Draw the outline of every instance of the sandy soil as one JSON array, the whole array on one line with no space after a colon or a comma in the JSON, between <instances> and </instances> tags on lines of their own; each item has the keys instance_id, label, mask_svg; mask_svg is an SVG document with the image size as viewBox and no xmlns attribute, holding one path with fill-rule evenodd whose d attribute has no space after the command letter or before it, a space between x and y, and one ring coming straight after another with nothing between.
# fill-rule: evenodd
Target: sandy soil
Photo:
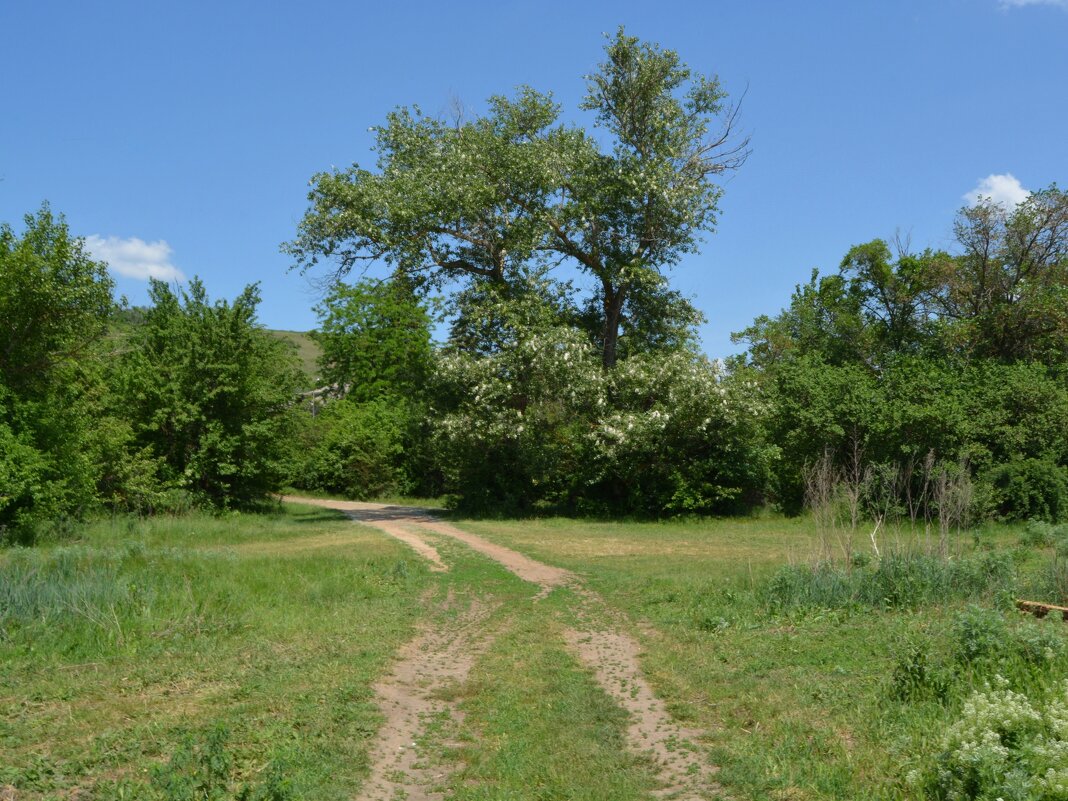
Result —
<instances>
[{"instance_id":1,"label":"sandy soil","mask_svg":"<svg viewBox=\"0 0 1068 801\"><path fill-rule=\"evenodd\" d=\"M442 699L441 693L465 681L470 670L489 642L482 625L492 610L491 606L475 601L447 626L427 627L402 648L389 675L375 685L379 706L385 718L385 723L371 753L371 774L360 795L361 801L396 801L399 797L411 801L430 801L447 797L439 788L445 788L450 771L447 766L432 764L419 745L419 737L430 721L444 713L456 721L460 721L460 713L453 703ZM454 605L456 600L450 596L445 604Z\"/></svg>"}]
</instances>

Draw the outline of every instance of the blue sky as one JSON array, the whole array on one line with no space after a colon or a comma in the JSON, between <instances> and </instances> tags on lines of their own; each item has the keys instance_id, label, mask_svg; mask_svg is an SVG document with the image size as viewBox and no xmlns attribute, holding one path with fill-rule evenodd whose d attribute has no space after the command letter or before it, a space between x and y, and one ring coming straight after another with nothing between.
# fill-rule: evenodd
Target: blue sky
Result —
<instances>
[{"instance_id":1,"label":"blue sky","mask_svg":"<svg viewBox=\"0 0 1068 801\"><path fill-rule=\"evenodd\" d=\"M833 271L850 245L902 231L918 246L949 247L953 215L982 181L1008 199L1068 177L1068 0L906 0L878 2L494 2L490 3L68 2L8 0L0 5L2 114L0 129L0 220L15 224L46 200L113 265L120 290L134 303L145 302L145 274L201 276L214 297L232 297L249 281L262 282L261 320L271 328L313 328L316 295L279 252L305 209L308 177L320 170L373 160L369 130L394 106L417 103L427 112L446 112L454 96L476 111L487 96L527 84L553 93L575 115L583 80L602 58L603 34L625 23L628 32L676 50L696 70L716 73L735 97L748 87L741 125L752 136L752 157L726 185L719 228L672 276L710 319L701 334L709 356L734 352L728 334L781 307L814 267Z\"/></svg>"}]
</instances>

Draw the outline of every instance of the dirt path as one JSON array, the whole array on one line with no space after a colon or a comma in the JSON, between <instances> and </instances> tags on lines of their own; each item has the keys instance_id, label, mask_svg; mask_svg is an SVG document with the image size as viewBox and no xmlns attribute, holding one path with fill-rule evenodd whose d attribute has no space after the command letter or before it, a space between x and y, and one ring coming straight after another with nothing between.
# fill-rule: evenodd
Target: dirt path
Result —
<instances>
[{"instance_id":1,"label":"dirt path","mask_svg":"<svg viewBox=\"0 0 1068 801\"><path fill-rule=\"evenodd\" d=\"M306 498L295 496L280 496L283 501L323 507L342 511L353 520L373 526L404 543L425 559L431 563L431 570L439 572L448 572L448 566L444 563L435 547L405 525L416 523L424 524L433 520L422 509L356 502Z\"/></svg>"},{"instance_id":2,"label":"dirt path","mask_svg":"<svg viewBox=\"0 0 1068 801\"><path fill-rule=\"evenodd\" d=\"M660 787L656 797L681 801L700 801L720 797L720 789L713 779L714 769L708 765L695 741L700 732L685 729L673 719L662 700L656 696L642 673L639 660L641 645L625 631L624 620L595 593L584 587L574 573L532 559L523 554L436 519L422 509L359 502L325 501L285 496L283 500L320 505L344 511L355 520L377 527L423 554L425 548L434 554L427 559L447 570L434 547L405 527L416 526L458 541L498 563L517 576L540 587L542 597L558 587L569 587L581 600L578 627L568 629L564 635L571 650L590 671L604 691L631 716L626 738L632 751L648 755L655 764ZM438 659L430 656L434 642L428 640L424 649L415 653L422 659ZM409 789L408 799L436 798L432 795L416 795ZM410 657L406 648L400 662Z\"/></svg>"},{"instance_id":3,"label":"dirt path","mask_svg":"<svg viewBox=\"0 0 1068 801\"><path fill-rule=\"evenodd\" d=\"M435 719L445 715L459 722L460 713L455 704L441 699L442 692L464 682L471 668L489 643L483 627L493 607L475 600L453 620L447 623L424 627L418 635L401 649L390 674L375 685L379 706L385 718L385 723L370 755L371 774L359 797L361 801L396 801L399 797L411 801L429 801L446 798L437 788L445 786L449 772L446 766L432 766L418 744L419 737ZM450 594L443 611L456 606L456 599Z\"/></svg>"},{"instance_id":4,"label":"dirt path","mask_svg":"<svg viewBox=\"0 0 1068 801\"><path fill-rule=\"evenodd\" d=\"M631 750L649 756L655 764L660 785L655 794L658 798L697 801L718 797L718 786L713 777L715 770L707 765L695 741L701 732L686 729L673 719L662 700L657 697L641 672L639 660L641 648L637 641L621 630L585 628L565 630L565 638L570 648L593 673L601 687L623 708L631 714L626 739Z\"/></svg>"}]
</instances>

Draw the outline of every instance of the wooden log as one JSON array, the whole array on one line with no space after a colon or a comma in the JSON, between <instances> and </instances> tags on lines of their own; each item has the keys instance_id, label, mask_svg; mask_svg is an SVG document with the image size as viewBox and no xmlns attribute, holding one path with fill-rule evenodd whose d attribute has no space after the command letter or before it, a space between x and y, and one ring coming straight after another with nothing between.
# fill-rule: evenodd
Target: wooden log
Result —
<instances>
[{"instance_id":1,"label":"wooden log","mask_svg":"<svg viewBox=\"0 0 1068 801\"><path fill-rule=\"evenodd\" d=\"M1020 611L1034 615L1037 618L1043 618L1051 612L1060 612L1063 621L1068 622L1068 607L1060 606L1043 602L1031 601L1017 599L1016 606Z\"/></svg>"}]
</instances>

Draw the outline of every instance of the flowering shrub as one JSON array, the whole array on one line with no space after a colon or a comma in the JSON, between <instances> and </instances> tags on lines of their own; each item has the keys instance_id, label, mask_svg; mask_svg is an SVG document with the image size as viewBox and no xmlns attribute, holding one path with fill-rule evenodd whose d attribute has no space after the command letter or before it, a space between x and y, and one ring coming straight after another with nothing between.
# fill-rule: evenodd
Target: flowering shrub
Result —
<instances>
[{"instance_id":1,"label":"flowering shrub","mask_svg":"<svg viewBox=\"0 0 1068 801\"><path fill-rule=\"evenodd\" d=\"M436 451L448 491L458 496L463 506L475 509L525 509L541 504L567 507L580 486L587 462L587 430L604 402L603 374L592 346L579 331L561 326L523 336L512 346L483 356L458 351L439 355L435 372L434 407L430 411Z\"/></svg>"},{"instance_id":2,"label":"flowering shrub","mask_svg":"<svg viewBox=\"0 0 1068 801\"><path fill-rule=\"evenodd\" d=\"M974 693L965 702L959 719L946 731L942 743L944 749L928 772L914 771L907 777L910 784L920 786L928 797L957 801L968 799L1025 799L1037 801L1061 801L1068 798L1068 681L1048 701L1036 703L1022 693L1011 690L1006 679L996 675L993 683Z\"/></svg>"},{"instance_id":3,"label":"flowering shrub","mask_svg":"<svg viewBox=\"0 0 1068 801\"><path fill-rule=\"evenodd\" d=\"M636 355L618 365L608 378L605 411L590 429L592 499L641 514L739 512L759 501L777 451L766 443L759 421L763 403L754 384L724 375L715 363L682 350L673 352Z\"/></svg>"},{"instance_id":4,"label":"flowering shrub","mask_svg":"<svg viewBox=\"0 0 1068 801\"><path fill-rule=\"evenodd\" d=\"M761 403L755 386L723 376L714 364L685 350L634 355L606 373L588 339L578 329L562 326L522 332L511 346L482 356L460 352L441 355L436 368L436 408L432 413L437 450L449 488L467 508L555 508L644 514L733 511L759 500L776 451L765 443L758 421Z\"/></svg>"}]
</instances>

